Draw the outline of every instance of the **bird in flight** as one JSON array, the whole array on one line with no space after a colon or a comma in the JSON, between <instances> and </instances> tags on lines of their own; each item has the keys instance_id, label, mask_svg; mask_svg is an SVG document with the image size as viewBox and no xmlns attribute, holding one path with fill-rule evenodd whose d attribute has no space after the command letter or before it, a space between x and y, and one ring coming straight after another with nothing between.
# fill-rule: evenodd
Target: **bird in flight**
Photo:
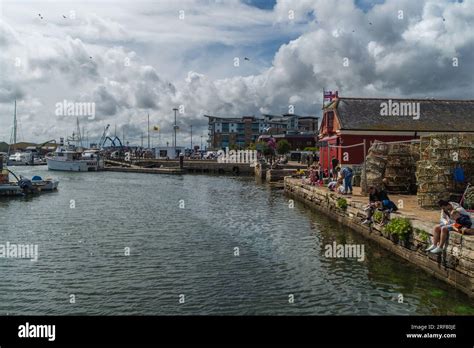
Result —
<instances>
[{"instance_id":1,"label":"bird in flight","mask_svg":"<svg viewBox=\"0 0 474 348\"><path fill-rule=\"evenodd\" d=\"M249 61L250 59L248 57L244 57L244 61L245 60Z\"/></svg>"},{"instance_id":2,"label":"bird in flight","mask_svg":"<svg viewBox=\"0 0 474 348\"><path fill-rule=\"evenodd\" d=\"M63 15L62 14L63 18L65 18L66 20L67 17Z\"/></svg>"}]
</instances>

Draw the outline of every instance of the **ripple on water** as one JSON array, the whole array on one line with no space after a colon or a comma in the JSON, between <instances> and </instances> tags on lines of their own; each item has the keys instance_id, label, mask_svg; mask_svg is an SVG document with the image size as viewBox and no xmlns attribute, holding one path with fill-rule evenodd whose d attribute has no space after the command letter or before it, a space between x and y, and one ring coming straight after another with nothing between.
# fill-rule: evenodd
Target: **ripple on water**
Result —
<instances>
[{"instance_id":1,"label":"ripple on water","mask_svg":"<svg viewBox=\"0 0 474 348\"><path fill-rule=\"evenodd\" d=\"M0 314L171 315L175 314L266 315L303 314L307 315L420 314L447 314L451 307L473 308L473 303L462 294L418 270L322 215L310 211L298 203L294 209L288 209L288 200L281 191L257 185L250 179L208 176L177 176L112 173L50 173L38 167L17 169L28 177L34 174L60 177L60 190L56 193L11 200L0 200L0 224L9 227L1 233L3 241L36 243L39 247L39 260L35 262L13 259L2 259L0 267ZM352 259L333 259L324 257L324 246L333 242L364 244L367 258L362 262ZM398 303L398 293L403 293L405 303ZM185 304L178 304L180 294L185 295ZM69 303L71 294L75 294L76 304ZM180 199L185 205L185 209L178 208ZM75 202L75 208L70 208L71 200ZM294 303L289 302L290 295L294 297ZM425 289L442 289L437 292Z\"/></svg>"}]
</instances>

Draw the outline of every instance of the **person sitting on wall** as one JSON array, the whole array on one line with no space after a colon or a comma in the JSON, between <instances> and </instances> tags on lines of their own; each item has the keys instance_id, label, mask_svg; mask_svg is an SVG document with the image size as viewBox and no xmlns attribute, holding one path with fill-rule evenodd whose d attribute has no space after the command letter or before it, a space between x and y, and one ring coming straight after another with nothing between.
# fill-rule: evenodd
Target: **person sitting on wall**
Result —
<instances>
[{"instance_id":1,"label":"person sitting on wall","mask_svg":"<svg viewBox=\"0 0 474 348\"><path fill-rule=\"evenodd\" d=\"M342 178L344 181L344 194L348 194L352 195L353 191L352 185L353 171L350 167L343 167L340 172L340 174Z\"/></svg>"},{"instance_id":2,"label":"person sitting on wall","mask_svg":"<svg viewBox=\"0 0 474 348\"><path fill-rule=\"evenodd\" d=\"M449 233L450 231L462 232L464 230L472 228L472 223L471 219L469 215L463 214L457 208L450 213L451 222L453 223L443 227L441 234L440 246L437 247L431 250L431 253L441 253L447 236L443 239L443 229L447 229Z\"/></svg>"},{"instance_id":3,"label":"person sitting on wall","mask_svg":"<svg viewBox=\"0 0 474 348\"><path fill-rule=\"evenodd\" d=\"M388 199L384 199L386 200L378 201L374 204L376 205L377 209L381 210L383 214L383 218L381 224L383 227L387 224L390 219L390 215L392 212L396 212L398 209L394 202Z\"/></svg>"},{"instance_id":4,"label":"person sitting on wall","mask_svg":"<svg viewBox=\"0 0 474 348\"><path fill-rule=\"evenodd\" d=\"M462 214L457 210L456 210L452 212L451 217L454 222L451 229L449 230L453 230L457 232L461 232L463 228L464 229L470 229L472 226L471 216Z\"/></svg>"},{"instance_id":5,"label":"person sitting on wall","mask_svg":"<svg viewBox=\"0 0 474 348\"><path fill-rule=\"evenodd\" d=\"M433 230L432 243L425 251L429 251L433 253L440 253L443 249L450 230L455 221L451 219L451 215L455 210L463 215L470 216L469 214L462 206L455 202L450 202L443 200L438 201L438 205L441 209L440 222L439 224L435 226Z\"/></svg>"},{"instance_id":6,"label":"person sitting on wall","mask_svg":"<svg viewBox=\"0 0 474 348\"><path fill-rule=\"evenodd\" d=\"M369 225L373 222L372 217L376 209L376 202L378 201L389 200L388 195L384 189L380 189L380 190L373 186L370 186L368 190L369 194L369 203L366 207L365 210L367 211L367 215L366 219L362 222L362 224Z\"/></svg>"}]
</instances>

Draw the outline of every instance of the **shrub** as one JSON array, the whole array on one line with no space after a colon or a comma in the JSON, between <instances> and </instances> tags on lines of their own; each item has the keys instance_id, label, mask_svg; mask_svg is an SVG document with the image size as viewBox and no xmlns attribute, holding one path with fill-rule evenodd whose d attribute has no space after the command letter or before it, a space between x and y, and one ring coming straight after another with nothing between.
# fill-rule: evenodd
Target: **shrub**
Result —
<instances>
[{"instance_id":1,"label":"shrub","mask_svg":"<svg viewBox=\"0 0 474 348\"><path fill-rule=\"evenodd\" d=\"M341 209L345 210L348 206L347 200L344 198L338 198L336 202L337 207Z\"/></svg>"},{"instance_id":2,"label":"shrub","mask_svg":"<svg viewBox=\"0 0 474 348\"><path fill-rule=\"evenodd\" d=\"M414 232L418 235L423 242L427 242L429 240L430 236L430 234L423 230L416 228L415 228Z\"/></svg>"},{"instance_id":3,"label":"shrub","mask_svg":"<svg viewBox=\"0 0 474 348\"><path fill-rule=\"evenodd\" d=\"M277 150L278 154L283 155L289 152L291 147L288 141L284 139L277 142Z\"/></svg>"},{"instance_id":4,"label":"shrub","mask_svg":"<svg viewBox=\"0 0 474 348\"><path fill-rule=\"evenodd\" d=\"M386 225L385 230L391 234L394 234L398 236L400 240L407 240L409 235L412 231L412 226L410 220L406 218L405 218L398 217L393 219Z\"/></svg>"},{"instance_id":5,"label":"shrub","mask_svg":"<svg viewBox=\"0 0 474 348\"><path fill-rule=\"evenodd\" d=\"M380 210L376 210L373 215L373 218L374 222L379 223L379 224L382 223L383 219L383 214Z\"/></svg>"}]
</instances>

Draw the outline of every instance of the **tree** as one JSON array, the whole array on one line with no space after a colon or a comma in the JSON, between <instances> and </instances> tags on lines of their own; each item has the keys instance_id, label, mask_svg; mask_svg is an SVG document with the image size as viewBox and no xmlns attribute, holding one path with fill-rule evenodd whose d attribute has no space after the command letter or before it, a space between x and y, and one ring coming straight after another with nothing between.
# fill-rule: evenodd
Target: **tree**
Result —
<instances>
[{"instance_id":1,"label":"tree","mask_svg":"<svg viewBox=\"0 0 474 348\"><path fill-rule=\"evenodd\" d=\"M288 141L284 139L282 140L280 140L277 144L277 150L278 154L283 155L289 152L291 147Z\"/></svg>"},{"instance_id":2,"label":"tree","mask_svg":"<svg viewBox=\"0 0 474 348\"><path fill-rule=\"evenodd\" d=\"M247 146L247 150L256 150L257 148L256 149L256 144L252 142L253 143L251 143Z\"/></svg>"}]
</instances>

